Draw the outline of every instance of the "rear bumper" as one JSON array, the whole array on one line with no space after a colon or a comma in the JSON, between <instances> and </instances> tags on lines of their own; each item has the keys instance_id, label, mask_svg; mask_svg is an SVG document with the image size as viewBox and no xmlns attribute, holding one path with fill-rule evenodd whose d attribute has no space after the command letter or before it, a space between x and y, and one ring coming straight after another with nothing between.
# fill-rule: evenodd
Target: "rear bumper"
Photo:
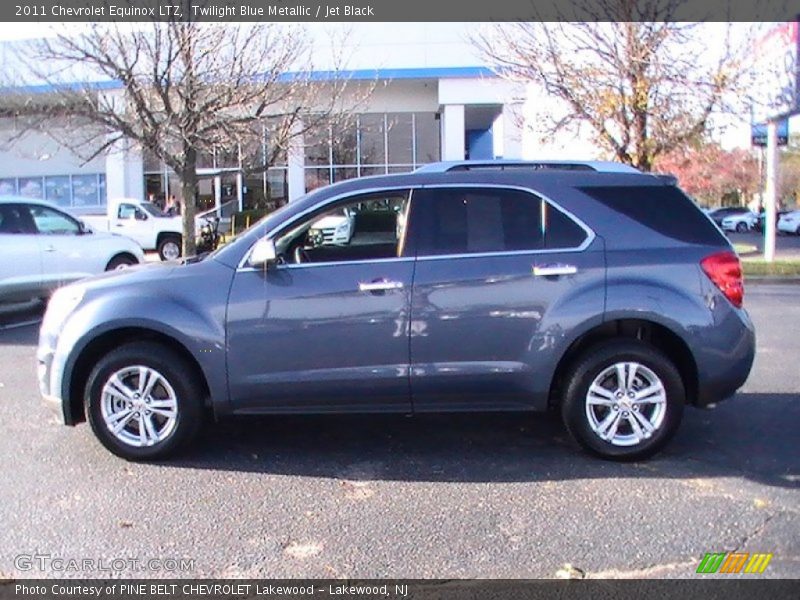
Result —
<instances>
[{"instance_id":1,"label":"rear bumper","mask_svg":"<svg viewBox=\"0 0 800 600\"><path fill-rule=\"evenodd\" d=\"M698 359L698 387L694 403L697 407L705 407L725 400L733 396L749 377L755 356L756 340L753 324L745 310L734 309L728 305L723 320L716 325L712 336L703 343L704 350Z\"/></svg>"}]
</instances>

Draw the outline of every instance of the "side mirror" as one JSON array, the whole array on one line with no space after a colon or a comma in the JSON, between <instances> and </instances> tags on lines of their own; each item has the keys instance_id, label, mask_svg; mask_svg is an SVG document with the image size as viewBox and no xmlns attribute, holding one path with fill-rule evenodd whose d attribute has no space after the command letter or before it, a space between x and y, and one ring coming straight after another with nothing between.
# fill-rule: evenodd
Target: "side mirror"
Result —
<instances>
[{"instance_id":1,"label":"side mirror","mask_svg":"<svg viewBox=\"0 0 800 600\"><path fill-rule=\"evenodd\" d=\"M261 238L256 243L251 250L248 262L248 266L256 268L267 268L277 260L277 254L274 242L271 238Z\"/></svg>"}]
</instances>

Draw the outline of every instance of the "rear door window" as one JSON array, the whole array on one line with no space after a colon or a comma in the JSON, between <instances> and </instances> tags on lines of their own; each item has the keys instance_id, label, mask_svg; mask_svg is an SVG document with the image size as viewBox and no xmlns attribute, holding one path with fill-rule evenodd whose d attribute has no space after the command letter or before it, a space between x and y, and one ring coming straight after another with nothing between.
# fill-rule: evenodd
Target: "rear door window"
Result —
<instances>
[{"instance_id":1,"label":"rear door window","mask_svg":"<svg viewBox=\"0 0 800 600\"><path fill-rule=\"evenodd\" d=\"M582 192L606 206L614 212L633 220L650 229L670 238L692 244L717 244L724 240L724 236L691 200L675 186L593 186L580 188Z\"/></svg>"},{"instance_id":2,"label":"rear door window","mask_svg":"<svg viewBox=\"0 0 800 600\"><path fill-rule=\"evenodd\" d=\"M520 190L497 188L426 188L415 192L415 203L419 210L420 222L412 224L417 240L418 255L440 255L568 249L580 247L587 238L587 232L567 215L534 194Z\"/></svg>"}]
</instances>

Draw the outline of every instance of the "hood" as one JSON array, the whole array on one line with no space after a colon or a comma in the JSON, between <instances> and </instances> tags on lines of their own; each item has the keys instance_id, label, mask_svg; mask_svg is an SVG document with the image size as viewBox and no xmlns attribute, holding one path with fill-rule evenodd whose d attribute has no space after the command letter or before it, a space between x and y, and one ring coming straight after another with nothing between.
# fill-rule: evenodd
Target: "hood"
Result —
<instances>
[{"instance_id":1,"label":"hood","mask_svg":"<svg viewBox=\"0 0 800 600\"><path fill-rule=\"evenodd\" d=\"M346 216L342 215L330 215L322 218L314 222L311 227L313 229L325 229L334 228L344 223L348 220Z\"/></svg>"},{"instance_id":2,"label":"hood","mask_svg":"<svg viewBox=\"0 0 800 600\"><path fill-rule=\"evenodd\" d=\"M182 263L172 262L160 262L141 264L127 269L110 271L81 280L74 285L80 285L88 291L97 290L115 286L138 285L155 280L163 280L175 269L180 267Z\"/></svg>"}]
</instances>

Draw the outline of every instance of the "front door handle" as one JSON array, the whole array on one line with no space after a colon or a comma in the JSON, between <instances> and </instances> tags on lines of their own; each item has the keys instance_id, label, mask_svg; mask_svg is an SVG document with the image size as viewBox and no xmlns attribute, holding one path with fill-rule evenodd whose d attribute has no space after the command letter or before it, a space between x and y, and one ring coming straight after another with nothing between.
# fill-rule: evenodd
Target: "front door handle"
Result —
<instances>
[{"instance_id":1,"label":"front door handle","mask_svg":"<svg viewBox=\"0 0 800 600\"><path fill-rule=\"evenodd\" d=\"M552 264L548 265L540 265L542 266L535 265L533 268L533 275L537 277L562 276L567 275L573 275L577 273L577 267L573 265L557 264Z\"/></svg>"},{"instance_id":2,"label":"front door handle","mask_svg":"<svg viewBox=\"0 0 800 600\"><path fill-rule=\"evenodd\" d=\"M402 282L382 280L365 283L359 283L359 291L366 292L378 292L401 289L404 287Z\"/></svg>"},{"instance_id":3,"label":"front door handle","mask_svg":"<svg viewBox=\"0 0 800 600\"><path fill-rule=\"evenodd\" d=\"M53 252L57 249L52 245L46 245L44 249L45 252Z\"/></svg>"}]
</instances>

